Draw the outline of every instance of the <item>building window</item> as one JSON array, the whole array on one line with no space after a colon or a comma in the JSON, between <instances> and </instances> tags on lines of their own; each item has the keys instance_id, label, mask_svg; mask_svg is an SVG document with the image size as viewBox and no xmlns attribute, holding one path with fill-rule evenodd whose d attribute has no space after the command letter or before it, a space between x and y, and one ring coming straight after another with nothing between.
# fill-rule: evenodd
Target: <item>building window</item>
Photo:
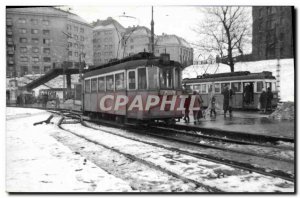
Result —
<instances>
[{"instance_id":1,"label":"building window","mask_svg":"<svg viewBox=\"0 0 300 198\"><path fill-rule=\"evenodd\" d=\"M33 53L39 53L39 48L35 47L33 47L32 50Z\"/></svg>"},{"instance_id":2,"label":"building window","mask_svg":"<svg viewBox=\"0 0 300 198\"><path fill-rule=\"evenodd\" d=\"M50 48L43 48L43 53L46 54L50 54Z\"/></svg>"},{"instance_id":3,"label":"building window","mask_svg":"<svg viewBox=\"0 0 300 198\"><path fill-rule=\"evenodd\" d=\"M31 32L33 34L38 34L39 30L37 29L32 29Z\"/></svg>"},{"instance_id":4,"label":"building window","mask_svg":"<svg viewBox=\"0 0 300 198\"><path fill-rule=\"evenodd\" d=\"M74 31L78 32L78 27L76 26L74 26Z\"/></svg>"},{"instance_id":5,"label":"building window","mask_svg":"<svg viewBox=\"0 0 300 198\"><path fill-rule=\"evenodd\" d=\"M43 39L43 44L50 44L50 39Z\"/></svg>"},{"instance_id":6,"label":"building window","mask_svg":"<svg viewBox=\"0 0 300 198\"><path fill-rule=\"evenodd\" d=\"M28 62L28 57L22 56L24 57L19 58L22 59L19 61L24 62Z\"/></svg>"},{"instance_id":7,"label":"building window","mask_svg":"<svg viewBox=\"0 0 300 198\"><path fill-rule=\"evenodd\" d=\"M80 46L81 51L82 50L84 49L84 45L82 43Z\"/></svg>"},{"instance_id":8,"label":"building window","mask_svg":"<svg viewBox=\"0 0 300 198\"><path fill-rule=\"evenodd\" d=\"M32 38L32 43L37 44L39 43L39 39L37 38Z\"/></svg>"},{"instance_id":9,"label":"building window","mask_svg":"<svg viewBox=\"0 0 300 198\"><path fill-rule=\"evenodd\" d=\"M21 66L21 75L26 75L28 72L28 67L26 66Z\"/></svg>"},{"instance_id":10,"label":"building window","mask_svg":"<svg viewBox=\"0 0 300 198\"><path fill-rule=\"evenodd\" d=\"M51 58L49 57L44 57L43 60L43 62L51 62Z\"/></svg>"},{"instance_id":11,"label":"building window","mask_svg":"<svg viewBox=\"0 0 300 198\"><path fill-rule=\"evenodd\" d=\"M51 69L51 66L44 66L44 71L45 73Z\"/></svg>"},{"instance_id":12,"label":"building window","mask_svg":"<svg viewBox=\"0 0 300 198\"><path fill-rule=\"evenodd\" d=\"M80 28L80 33L84 33L84 28Z\"/></svg>"},{"instance_id":13,"label":"building window","mask_svg":"<svg viewBox=\"0 0 300 198\"><path fill-rule=\"evenodd\" d=\"M32 61L35 62L39 62L39 57L32 57Z\"/></svg>"},{"instance_id":14,"label":"building window","mask_svg":"<svg viewBox=\"0 0 300 198\"><path fill-rule=\"evenodd\" d=\"M50 23L50 21L48 20L44 20L42 21L44 25L49 25Z\"/></svg>"},{"instance_id":15,"label":"building window","mask_svg":"<svg viewBox=\"0 0 300 198\"><path fill-rule=\"evenodd\" d=\"M31 23L34 25L37 25L38 23L38 19L31 19Z\"/></svg>"},{"instance_id":16,"label":"building window","mask_svg":"<svg viewBox=\"0 0 300 198\"><path fill-rule=\"evenodd\" d=\"M27 53L27 47L21 47L20 49L21 53Z\"/></svg>"},{"instance_id":17,"label":"building window","mask_svg":"<svg viewBox=\"0 0 300 198\"><path fill-rule=\"evenodd\" d=\"M27 33L27 29L23 28L20 28L19 31L20 34L26 34ZM8 30L9 30L9 29L8 28Z\"/></svg>"},{"instance_id":18,"label":"building window","mask_svg":"<svg viewBox=\"0 0 300 198\"><path fill-rule=\"evenodd\" d=\"M12 37L7 37L7 44L9 45L13 45L13 41Z\"/></svg>"},{"instance_id":19,"label":"building window","mask_svg":"<svg viewBox=\"0 0 300 198\"><path fill-rule=\"evenodd\" d=\"M68 54L70 56L72 56L72 51L69 51Z\"/></svg>"},{"instance_id":20,"label":"building window","mask_svg":"<svg viewBox=\"0 0 300 198\"><path fill-rule=\"evenodd\" d=\"M67 30L70 31L72 30L72 26L71 25L67 25Z\"/></svg>"},{"instance_id":21,"label":"building window","mask_svg":"<svg viewBox=\"0 0 300 198\"><path fill-rule=\"evenodd\" d=\"M75 57L78 57L78 52L75 52Z\"/></svg>"},{"instance_id":22,"label":"building window","mask_svg":"<svg viewBox=\"0 0 300 198\"><path fill-rule=\"evenodd\" d=\"M11 18L7 18L6 21L6 25L12 25L12 21L13 22Z\"/></svg>"},{"instance_id":23,"label":"building window","mask_svg":"<svg viewBox=\"0 0 300 198\"><path fill-rule=\"evenodd\" d=\"M43 35L49 35L50 34L50 30L43 30Z\"/></svg>"},{"instance_id":24,"label":"building window","mask_svg":"<svg viewBox=\"0 0 300 198\"><path fill-rule=\"evenodd\" d=\"M84 37L82 36L80 36L80 41L84 41Z\"/></svg>"},{"instance_id":25,"label":"building window","mask_svg":"<svg viewBox=\"0 0 300 198\"><path fill-rule=\"evenodd\" d=\"M77 48L78 48L78 44L76 43L74 43L74 47Z\"/></svg>"},{"instance_id":26,"label":"building window","mask_svg":"<svg viewBox=\"0 0 300 198\"><path fill-rule=\"evenodd\" d=\"M68 47L72 47L72 43L70 42L68 42Z\"/></svg>"},{"instance_id":27,"label":"building window","mask_svg":"<svg viewBox=\"0 0 300 198\"><path fill-rule=\"evenodd\" d=\"M26 23L26 19L22 18L19 18L18 22L21 24L25 24Z\"/></svg>"},{"instance_id":28,"label":"building window","mask_svg":"<svg viewBox=\"0 0 300 198\"><path fill-rule=\"evenodd\" d=\"M37 74L40 73L40 67L38 66L32 66L32 69L33 73Z\"/></svg>"}]
</instances>

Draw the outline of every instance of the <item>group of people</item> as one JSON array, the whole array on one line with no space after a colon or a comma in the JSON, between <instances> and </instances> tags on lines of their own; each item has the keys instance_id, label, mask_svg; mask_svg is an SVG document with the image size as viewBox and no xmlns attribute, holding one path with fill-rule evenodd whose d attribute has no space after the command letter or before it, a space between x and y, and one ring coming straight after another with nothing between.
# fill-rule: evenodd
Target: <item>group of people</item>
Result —
<instances>
[{"instance_id":1,"label":"group of people","mask_svg":"<svg viewBox=\"0 0 300 198\"><path fill-rule=\"evenodd\" d=\"M231 88L230 90L228 86L229 85L225 86L222 92L223 96L224 96L223 103L224 117L226 117L227 112L229 112L229 116L232 117L232 113L233 99L234 92ZM195 108L200 107L200 110L193 110L193 112L194 124L195 124L200 121L201 118L205 118L205 112L203 108L202 110L202 105L203 101L201 97L197 92L198 91L193 91L193 95L195 95L195 99L194 106ZM208 110L209 108L210 110L210 117L216 117L217 113L216 112L216 99L215 94L211 93ZM185 101L184 106L185 109L184 118L183 118L186 123L190 123L190 116L189 118L190 108L191 96L189 93L188 96Z\"/></svg>"},{"instance_id":2,"label":"group of people","mask_svg":"<svg viewBox=\"0 0 300 198\"><path fill-rule=\"evenodd\" d=\"M44 93L39 96L39 100L42 105L43 108L46 108L47 106L48 100L49 102L49 97L47 93ZM60 108L60 100L57 94L54 99L55 104L55 108Z\"/></svg>"},{"instance_id":3,"label":"group of people","mask_svg":"<svg viewBox=\"0 0 300 198\"><path fill-rule=\"evenodd\" d=\"M263 112L261 113L265 113L269 110L272 110L272 104L273 94L270 87L267 89L267 93L265 89L263 89L259 99L260 105L259 109Z\"/></svg>"}]
</instances>

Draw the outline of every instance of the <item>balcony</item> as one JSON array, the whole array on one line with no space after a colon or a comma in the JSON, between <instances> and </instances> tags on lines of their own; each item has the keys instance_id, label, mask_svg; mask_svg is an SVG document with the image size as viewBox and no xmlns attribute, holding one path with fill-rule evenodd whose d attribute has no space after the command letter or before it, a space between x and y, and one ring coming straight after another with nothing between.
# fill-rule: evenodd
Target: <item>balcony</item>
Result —
<instances>
[{"instance_id":1,"label":"balcony","mask_svg":"<svg viewBox=\"0 0 300 198\"><path fill-rule=\"evenodd\" d=\"M12 31L7 31L7 35L11 35L10 36L13 34Z\"/></svg>"}]
</instances>

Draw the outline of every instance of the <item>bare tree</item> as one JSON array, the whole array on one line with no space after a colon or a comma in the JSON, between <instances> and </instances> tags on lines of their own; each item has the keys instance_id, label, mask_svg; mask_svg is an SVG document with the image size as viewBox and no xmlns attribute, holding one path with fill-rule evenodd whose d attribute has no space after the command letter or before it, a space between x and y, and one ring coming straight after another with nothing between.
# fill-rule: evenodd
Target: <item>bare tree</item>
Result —
<instances>
[{"instance_id":1,"label":"bare tree","mask_svg":"<svg viewBox=\"0 0 300 198\"><path fill-rule=\"evenodd\" d=\"M214 54L220 58L221 62L230 66L231 72L234 72L234 57L238 55L244 55L244 50L250 47L249 45L251 42L251 11L249 7L239 7L225 6L223 7L209 7L202 9L204 15L204 19L198 26L195 30L199 35L201 39L197 45L198 50L203 53L207 53Z\"/></svg>"}]
</instances>

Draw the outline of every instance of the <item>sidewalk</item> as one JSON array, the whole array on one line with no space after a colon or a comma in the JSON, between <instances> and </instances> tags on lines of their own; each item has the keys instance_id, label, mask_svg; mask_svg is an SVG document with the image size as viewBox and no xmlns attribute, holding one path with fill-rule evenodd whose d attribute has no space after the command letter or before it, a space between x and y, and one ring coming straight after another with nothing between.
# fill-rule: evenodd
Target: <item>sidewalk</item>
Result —
<instances>
[{"instance_id":1,"label":"sidewalk","mask_svg":"<svg viewBox=\"0 0 300 198\"><path fill-rule=\"evenodd\" d=\"M268 118L268 115L261 114L257 112L235 111L231 119L228 115L224 119L224 115L219 113L216 118L212 117L206 116L206 118L202 118L199 123L194 124L193 116L190 115L190 123L186 123L182 120L176 124L182 125L186 125L195 126L201 128L208 128L228 131L241 132L253 134L257 134L264 135L280 137L294 138L295 133L294 126L294 121L282 120L275 120Z\"/></svg>"}]
</instances>

